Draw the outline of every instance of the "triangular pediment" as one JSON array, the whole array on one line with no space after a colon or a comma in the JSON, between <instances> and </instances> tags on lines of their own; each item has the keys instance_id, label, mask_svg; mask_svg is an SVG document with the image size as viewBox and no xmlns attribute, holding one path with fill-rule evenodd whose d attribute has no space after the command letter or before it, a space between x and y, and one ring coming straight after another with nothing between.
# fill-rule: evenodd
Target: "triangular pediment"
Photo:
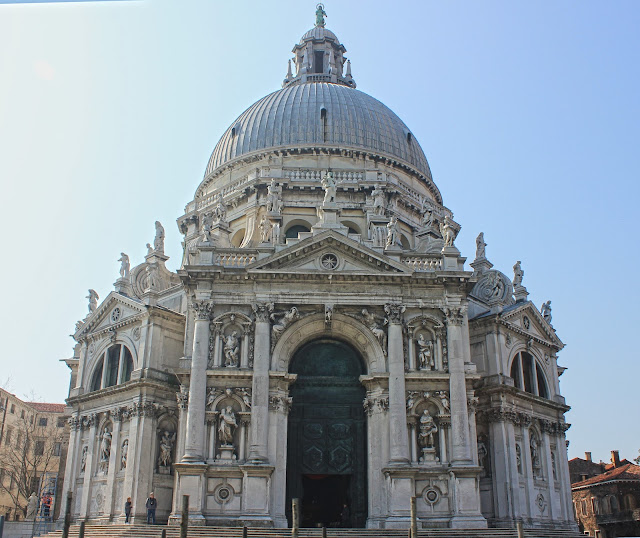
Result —
<instances>
[{"instance_id":1,"label":"triangular pediment","mask_svg":"<svg viewBox=\"0 0 640 538\"><path fill-rule=\"evenodd\" d=\"M561 349L564 345L557 335L553 328L542 316L539 310L529 301L518 303L509 308L504 310L499 316L500 321L508 327L521 334L530 336L531 337L557 347Z\"/></svg>"},{"instance_id":2,"label":"triangular pediment","mask_svg":"<svg viewBox=\"0 0 640 538\"><path fill-rule=\"evenodd\" d=\"M315 236L307 238L265 259L258 261L247 268L250 273L307 273L329 274L334 273L360 275L410 275L413 271L404 265L353 240L335 231L327 231Z\"/></svg>"},{"instance_id":3,"label":"triangular pediment","mask_svg":"<svg viewBox=\"0 0 640 538\"><path fill-rule=\"evenodd\" d=\"M111 326L121 326L129 321L136 319L147 311L146 306L141 303L114 291L112 291L98 307L77 329L74 335L75 340L84 335L101 331Z\"/></svg>"}]
</instances>

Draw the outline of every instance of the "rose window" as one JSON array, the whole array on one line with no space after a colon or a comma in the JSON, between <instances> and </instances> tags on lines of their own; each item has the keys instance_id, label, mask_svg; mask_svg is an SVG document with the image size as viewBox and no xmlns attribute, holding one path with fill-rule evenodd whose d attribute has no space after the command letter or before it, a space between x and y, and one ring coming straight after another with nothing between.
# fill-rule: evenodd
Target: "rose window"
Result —
<instances>
[{"instance_id":1,"label":"rose window","mask_svg":"<svg viewBox=\"0 0 640 538\"><path fill-rule=\"evenodd\" d=\"M329 270L333 270L337 268L338 264L338 258L335 254L329 253L322 256L321 260L321 264L324 269Z\"/></svg>"}]
</instances>

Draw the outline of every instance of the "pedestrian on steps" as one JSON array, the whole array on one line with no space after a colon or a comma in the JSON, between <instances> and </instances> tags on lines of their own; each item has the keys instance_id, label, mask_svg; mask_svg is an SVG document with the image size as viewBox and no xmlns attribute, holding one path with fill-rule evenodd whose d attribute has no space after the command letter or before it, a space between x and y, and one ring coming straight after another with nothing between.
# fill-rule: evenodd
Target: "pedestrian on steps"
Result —
<instances>
[{"instance_id":1,"label":"pedestrian on steps","mask_svg":"<svg viewBox=\"0 0 640 538\"><path fill-rule=\"evenodd\" d=\"M146 501L145 505L147 510L147 524L151 524L156 525L156 519L155 517L157 505L157 501L154 496L152 491Z\"/></svg>"},{"instance_id":2,"label":"pedestrian on steps","mask_svg":"<svg viewBox=\"0 0 640 538\"><path fill-rule=\"evenodd\" d=\"M124 506L125 514L125 523L129 523L132 506L131 497L128 497L125 503L125 508Z\"/></svg>"}]
</instances>

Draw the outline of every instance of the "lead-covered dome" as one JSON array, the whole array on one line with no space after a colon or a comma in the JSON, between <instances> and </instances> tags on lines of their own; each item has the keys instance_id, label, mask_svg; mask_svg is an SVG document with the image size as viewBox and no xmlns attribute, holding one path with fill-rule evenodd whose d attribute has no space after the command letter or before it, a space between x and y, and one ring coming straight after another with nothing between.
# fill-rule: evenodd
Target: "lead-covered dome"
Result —
<instances>
[{"instance_id":1,"label":"lead-covered dome","mask_svg":"<svg viewBox=\"0 0 640 538\"><path fill-rule=\"evenodd\" d=\"M366 151L376 155L402 161L430 179L431 175L427 160L420 146L402 120L384 104L367 94L345 85L323 82L305 82L290 85L263 98L247 109L225 132L213 151L206 170L205 178L222 165L240 157L270 149L303 147L322 148L336 147Z\"/></svg>"}]
</instances>

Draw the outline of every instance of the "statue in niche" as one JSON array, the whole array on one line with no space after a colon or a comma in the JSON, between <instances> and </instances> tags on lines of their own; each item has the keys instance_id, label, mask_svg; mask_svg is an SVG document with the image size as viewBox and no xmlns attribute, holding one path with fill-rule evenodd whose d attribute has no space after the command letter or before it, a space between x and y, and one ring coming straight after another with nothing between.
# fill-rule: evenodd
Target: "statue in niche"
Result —
<instances>
[{"instance_id":1,"label":"statue in niche","mask_svg":"<svg viewBox=\"0 0 640 538\"><path fill-rule=\"evenodd\" d=\"M399 245L399 232L398 221L396 217L392 216L387 226L387 231L386 248L393 246Z\"/></svg>"},{"instance_id":2,"label":"statue in niche","mask_svg":"<svg viewBox=\"0 0 640 538\"><path fill-rule=\"evenodd\" d=\"M159 455L158 462L159 467L170 467L172 460L172 453L176 437L176 433L172 433L165 430L162 435L160 442L160 451Z\"/></svg>"},{"instance_id":3,"label":"statue in niche","mask_svg":"<svg viewBox=\"0 0 640 538\"><path fill-rule=\"evenodd\" d=\"M483 472L482 476L486 476L488 473L488 450L486 445L483 439L478 439L477 444L478 461L478 465L483 468Z\"/></svg>"},{"instance_id":4,"label":"statue in niche","mask_svg":"<svg viewBox=\"0 0 640 538\"><path fill-rule=\"evenodd\" d=\"M213 212L214 221L217 223L222 222L226 222L227 214L227 207L224 201L222 192L219 192L217 196L217 202Z\"/></svg>"},{"instance_id":5,"label":"statue in niche","mask_svg":"<svg viewBox=\"0 0 640 538\"><path fill-rule=\"evenodd\" d=\"M542 316L547 323L551 324L552 319L551 308L551 302L550 300L543 303L541 308L541 312Z\"/></svg>"},{"instance_id":6,"label":"statue in niche","mask_svg":"<svg viewBox=\"0 0 640 538\"><path fill-rule=\"evenodd\" d=\"M85 298L89 299L89 304L88 306L89 314L94 313L97 308L98 301L99 297L96 291L92 289L89 289L88 291L89 295Z\"/></svg>"},{"instance_id":7,"label":"statue in niche","mask_svg":"<svg viewBox=\"0 0 640 538\"><path fill-rule=\"evenodd\" d=\"M86 468L86 464L88 453L88 446L84 446L82 450L81 460L80 473L84 473Z\"/></svg>"},{"instance_id":8,"label":"statue in niche","mask_svg":"<svg viewBox=\"0 0 640 538\"><path fill-rule=\"evenodd\" d=\"M130 265L130 260L128 255L124 253L121 253L121 257L117 261L121 262L120 273L121 278L125 278L125 279L129 277Z\"/></svg>"},{"instance_id":9,"label":"statue in niche","mask_svg":"<svg viewBox=\"0 0 640 538\"><path fill-rule=\"evenodd\" d=\"M376 186L372 192L371 195L373 199L373 211L375 215L379 215L384 216L386 207L385 193L383 189Z\"/></svg>"},{"instance_id":10,"label":"statue in niche","mask_svg":"<svg viewBox=\"0 0 640 538\"><path fill-rule=\"evenodd\" d=\"M273 178L267 189L267 211L271 213L280 214L282 207L282 186L277 185Z\"/></svg>"},{"instance_id":11,"label":"statue in niche","mask_svg":"<svg viewBox=\"0 0 640 538\"><path fill-rule=\"evenodd\" d=\"M431 340L426 340L422 332L417 339L416 343L418 347L418 356L420 365L420 369L427 370L435 370L435 365L433 349L433 344Z\"/></svg>"},{"instance_id":12,"label":"statue in niche","mask_svg":"<svg viewBox=\"0 0 640 538\"><path fill-rule=\"evenodd\" d=\"M522 284L524 273L523 269L521 267L521 262L517 261L515 265L513 267L514 275L513 282L513 286L521 286Z\"/></svg>"},{"instance_id":13,"label":"statue in niche","mask_svg":"<svg viewBox=\"0 0 640 538\"><path fill-rule=\"evenodd\" d=\"M551 457L552 475L554 480L557 480L557 468L556 461L555 452L551 451Z\"/></svg>"},{"instance_id":14,"label":"statue in niche","mask_svg":"<svg viewBox=\"0 0 640 538\"><path fill-rule=\"evenodd\" d=\"M453 247L454 243L457 233L453 225L453 221L447 216L445 216L444 221L440 223L440 230L444 243L444 247Z\"/></svg>"},{"instance_id":15,"label":"statue in niche","mask_svg":"<svg viewBox=\"0 0 640 538\"><path fill-rule=\"evenodd\" d=\"M476 241L476 254L475 258L478 259L486 258L485 249L487 245L484 240L484 233L482 232L477 236Z\"/></svg>"},{"instance_id":16,"label":"statue in niche","mask_svg":"<svg viewBox=\"0 0 640 538\"><path fill-rule=\"evenodd\" d=\"M536 435L531 435L530 442L530 450L532 465L533 470L534 468L534 474L537 474L536 470L540 468L539 451L539 445L538 441L535 436Z\"/></svg>"},{"instance_id":17,"label":"statue in niche","mask_svg":"<svg viewBox=\"0 0 640 538\"><path fill-rule=\"evenodd\" d=\"M156 233L155 235L153 247L155 251L164 254L164 247L165 231L163 227L159 221L156 221L155 224Z\"/></svg>"},{"instance_id":18,"label":"statue in niche","mask_svg":"<svg viewBox=\"0 0 640 538\"><path fill-rule=\"evenodd\" d=\"M377 320L382 319L382 318L374 314L369 312L365 307L362 311L362 315L365 323L376 338L383 349L385 355L387 351L387 336L385 331L383 330Z\"/></svg>"},{"instance_id":19,"label":"statue in niche","mask_svg":"<svg viewBox=\"0 0 640 538\"><path fill-rule=\"evenodd\" d=\"M322 187L325 192L324 200L323 201L323 206L331 203L335 203L336 199L337 185L333 175L333 172L329 171L322 179L321 183Z\"/></svg>"},{"instance_id":20,"label":"statue in niche","mask_svg":"<svg viewBox=\"0 0 640 538\"><path fill-rule=\"evenodd\" d=\"M272 233L272 227L270 222L264 214L259 224L260 234L260 238L262 243L267 243L271 242Z\"/></svg>"},{"instance_id":21,"label":"statue in niche","mask_svg":"<svg viewBox=\"0 0 640 538\"><path fill-rule=\"evenodd\" d=\"M516 449L516 460L518 472L520 474L522 474L522 465L521 452L521 448L519 443L516 443L515 447Z\"/></svg>"},{"instance_id":22,"label":"statue in niche","mask_svg":"<svg viewBox=\"0 0 640 538\"><path fill-rule=\"evenodd\" d=\"M434 448L434 434L438 432L438 428L432 416L427 409L424 409L423 413L420 418L418 441L418 445L422 448Z\"/></svg>"},{"instance_id":23,"label":"statue in niche","mask_svg":"<svg viewBox=\"0 0 640 538\"><path fill-rule=\"evenodd\" d=\"M106 473L107 471L110 457L112 436L111 432L108 426L106 426L103 432L100 447L100 459L101 467L102 471Z\"/></svg>"},{"instance_id":24,"label":"statue in niche","mask_svg":"<svg viewBox=\"0 0 640 538\"><path fill-rule=\"evenodd\" d=\"M224 339L224 347L225 363L225 367L237 367L239 363L239 340L237 337L237 331L233 331L228 335Z\"/></svg>"},{"instance_id":25,"label":"statue in niche","mask_svg":"<svg viewBox=\"0 0 640 538\"><path fill-rule=\"evenodd\" d=\"M228 406L221 410L220 413L218 429L218 437L222 445L229 445L233 444L233 435L237 425L236 417L231 406Z\"/></svg>"},{"instance_id":26,"label":"statue in niche","mask_svg":"<svg viewBox=\"0 0 640 538\"><path fill-rule=\"evenodd\" d=\"M121 454L121 470L126 468L127 464L128 450L129 442L126 438L122 445Z\"/></svg>"},{"instance_id":27,"label":"statue in niche","mask_svg":"<svg viewBox=\"0 0 640 538\"><path fill-rule=\"evenodd\" d=\"M272 338L274 343L286 329L289 325L299 318L299 313L298 308L294 306L288 311L283 315L279 322L276 322L276 318L277 314L273 313L269 316L274 323L272 327Z\"/></svg>"}]
</instances>

